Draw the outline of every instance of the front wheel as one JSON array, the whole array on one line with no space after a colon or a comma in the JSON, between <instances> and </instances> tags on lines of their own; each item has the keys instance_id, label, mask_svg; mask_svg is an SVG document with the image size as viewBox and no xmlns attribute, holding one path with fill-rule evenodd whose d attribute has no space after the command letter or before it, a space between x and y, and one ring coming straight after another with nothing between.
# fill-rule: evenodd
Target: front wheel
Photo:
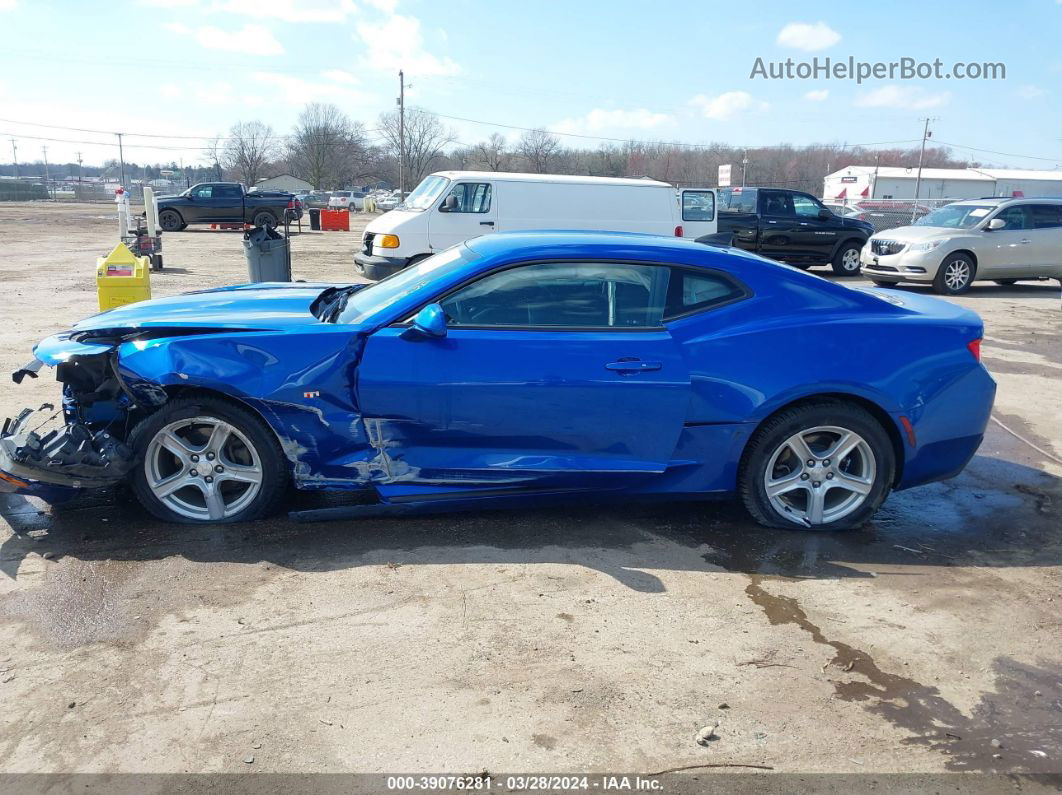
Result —
<instances>
[{"instance_id":1,"label":"front wheel","mask_svg":"<svg viewBox=\"0 0 1062 795\"><path fill-rule=\"evenodd\" d=\"M861 246L856 243L849 242L842 245L835 255L832 262L832 268L834 273L840 276L855 276L859 274L861 265L860 260Z\"/></svg>"},{"instance_id":2,"label":"front wheel","mask_svg":"<svg viewBox=\"0 0 1062 795\"><path fill-rule=\"evenodd\" d=\"M974 280L976 267L969 255L962 253L955 253L946 257L942 262L933 281L934 290L939 294L950 295L958 295L967 291Z\"/></svg>"},{"instance_id":3,"label":"front wheel","mask_svg":"<svg viewBox=\"0 0 1062 795\"><path fill-rule=\"evenodd\" d=\"M159 215L159 224L164 232L174 232L182 230L185 226L182 218L180 214L173 210L162 210Z\"/></svg>"},{"instance_id":4,"label":"front wheel","mask_svg":"<svg viewBox=\"0 0 1062 795\"><path fill-rule=\"evenodd\" d=\"M288 468L275 435L261 420L245 408L220 398L204 397L172 400L136 426L129 438L140 462L133 472L132 486L137 498L150 513L166 521L197 524L224 523L257 519L275 510L284 494L288 479Z\"/></svg>"},{"instance_id":5,"label":"front wheel","mask_svg":"<svg viewBox=\"0 0 1062 795\"><path fill-rule=\"evenodd\" d=\"M861 526L877 511L891 489L895 471L895 453L890 439L876 418L860 406L837 402L821 402L801 405L781 412L768 420L751 439L743 457L739 480L740 495L749 513L762 525L790 529L847 529Z\"/></svg>"}]
</instances>

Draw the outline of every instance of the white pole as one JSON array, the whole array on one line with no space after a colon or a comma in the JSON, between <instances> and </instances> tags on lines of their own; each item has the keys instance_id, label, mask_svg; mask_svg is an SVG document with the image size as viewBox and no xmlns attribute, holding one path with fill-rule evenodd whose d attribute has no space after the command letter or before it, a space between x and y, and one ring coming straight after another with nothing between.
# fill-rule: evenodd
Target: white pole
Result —
<instances>
[{"instance_id":1,"label":"white pole","mask_svg":"<svg viewBox=\"0 0 1062 795\"><path fill-rule=\"evenodd\" d=\"M143 186L146 221L146 225L149 236L153 237L159 234L157 201L154 194L153 189L149 186Z\"/></svg>"}]
</instances>

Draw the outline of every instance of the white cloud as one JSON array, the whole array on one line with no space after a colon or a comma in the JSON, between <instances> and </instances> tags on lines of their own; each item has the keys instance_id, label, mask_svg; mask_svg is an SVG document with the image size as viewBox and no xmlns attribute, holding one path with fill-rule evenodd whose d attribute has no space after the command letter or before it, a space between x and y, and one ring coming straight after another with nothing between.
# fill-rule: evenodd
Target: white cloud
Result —
<instances>
[{"instance_id":1,"label":"white cloud","mask_svg":"<svg viewBox=\"0 0 1062 795\"><path fill-rule=\"evenodd\" d=\"M375 8L388 14L393 14L397 6L397 0L366 0L367 4ZM1057 1L1062 2L1062 0Z\"/></svg>"},{"instance_id":2,"label":"white cloud","mask_svg":"<svg viewBox=\"0 0 1062 795\"><path fill-rule=\"evenodd\" d=\"M334 82L348 84L357 84L361 82L357 76L350 72L336 69L323 71L321 75L325 78Z\"/></svg>"},{"instance_id":3,"label":"white cloud","mask_svg":"<svg viewBox=\"0 0 1062 795\"><path fill-rule=\"evenodd\" d=\"M588 134L620 130L652 130L663 126L675 124L675 120L672 116L639 108L630 110L614 110L594 109L582 117L564 119L550 126L551 131L563 133Z\"/></svg>"},{"instance_id":4,"label":"white cloud","mask_svg":"<svg viewBox=\"0 0 1062 795\"><path fill-rule=\"evenodd\" d=\"M365 60L367 67L393 73L403 68L408 75L425 77L454 75L460 72L460 66L448 57L434 55L427 51L424 43L419 20L414 17L397 14L390 14L381 21L374 23L367 22L358 24L356 38L361 40L366 46ZM393 8L393 3L377 3L378 7Z\"/></svg>"},{"instance_id":5,"label":"white cloud","mask_svg":"<svg viewBox=\"0 0 1062 795\"><path fill-rule=\"evenodd\" d=\"M350 105L359 105L377 107L379 102L377 98L364 91L341 84L313 79L305 79L277 72L255 72L252 77L278 94L275 98L292 105L302 106L310 102L334 102L343 104L346 111Z\"/></svg>"},{"instance_id":6,"label":"white cloud","mask_svg":"<svg viewBox=\"0 0 1062 795\"><path fill-rule=\"evenodd\" d=\"M1019 88L1018 93L1019 96L1025 99L1034 99L1042 96L1047 93L1046 90L1038 86L1032 85L1025 85ZM1062 5L1062 0L1057 1Z\"/></svg>"},{"instance_id":7,"label":"white cloud","mask_svg":"<svg viewBox=\"0 0 1062 795\"><path fill-rule=\"evenodd\" d=\"M829 95L829 91L826 89L822 89L818 90L812 90L805 93L804 98L813 102L821 102L826 100Z\"/></svg>"},{"instance_id":8,"label":"white cloud","mask_svg":"<svg viewBox=\"0 0 1062 795\"><path fill-rule=\"evenodd\" d=\"M258 19L274 18L290 23L340 23L346 21L347 17L357 12L357 7L352 0L297 0L269 0L265 3L258 0L223 0L215 5L213 10L218 13L236 14Z\"/></svg>"},{"instance_id":9,"label":"white cloud","mask_svg":"<svg viewBox=\"0 0 1062 795\"><path fill-rule=\"evenodd\" d=\"M179 35L192 35L203 48L257 55L279 55L284 53L284 48L268 28L257 24L247 24L238 30L227 31L211 25L203 26L193 30L181 22L174 22L164 25L165 29Z\"/></svg>"},{"instance_id":10,"label":"white cloud","mask_svg":"<svg viewBox=\"0 0 1062 795\"><path fill-rule=\"evenodd\" d=\"M17 4L17 0L0 0L0 11L4 11L13 10Z\"/></svg>"},{"instance_id":11,"label":"white cloud","mask_svg":"<svg viewBox=\"0 0 1062 795\"><path fill-rule=\"evenodd\" d=\"M782 46L808 51L815 51L828 48L838 43L843 37L825 23L820 21L813 24L803 23L790 23L784 26L777 36L776 43Z\"/></svg>"},{"instance_id":12,"label":"white cloud","mask_svg":"<svg viewBox=\"0 0 1062 795\"><path fill-rule=\"evenodd\" d=\"M164 29L178 35L187 35L191 33L191 29L183 23L179 22L173 22L163 25Z\"/></svg>"},{"instance_id":13,"label":"white cloud","mask_svg":"<svg viewBox=\"0 0 1062 795\"><path fill-rule=\"evenodd\" d=\"M159 86L159 92L162 97L168 99L175 99L183 96L183 91L180 85L173 83L164 83Z\"/></svg>"},{"instance_id":14,"label":"white cloud","mask_svg":"<svg viewBox=\"0 0 1062 795\"><path fill-rule=\"evenodd\" d=\"M137 0L138 5L142 6L160 8L187 8L199 5L199 0Z\"/></svg>"},{"instance_id":15,"label":"white cloud","mask_svg":"<svg viewBox=\"0 0 1062 795\"><path fill-rule=\"evenodd\" d=\"M947 103L950 99L950 92L930 93L919 87L890 84L863 94L856 98L855 105L863 107L886 108L917 110L933 108Z\"/></svg>"},{"instance_id":16,"label":"white cloud","mask_svg":"<svg viewBox=\"0 0 1062 795\"><path fill-rule=\"evenodd\" d=\"M768 109L768 103L756 99L748 93L743 91L729 91L715 97L709 97L703 94L694 96L688 103L693 106L699 108L704 117L716 120L728 120L742 113L749 112L761 112Z\"/></svg>"}]
</instances>

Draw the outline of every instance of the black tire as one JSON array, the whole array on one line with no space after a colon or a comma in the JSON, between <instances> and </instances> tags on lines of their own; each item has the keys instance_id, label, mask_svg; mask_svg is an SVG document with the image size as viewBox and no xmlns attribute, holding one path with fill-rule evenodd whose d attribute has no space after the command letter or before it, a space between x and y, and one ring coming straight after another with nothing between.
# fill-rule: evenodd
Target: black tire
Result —
<instances>
[{"instance_id":1,"label":"black tire","mask_svg":"<svg viewBox=\"0 0 1062 795\"><path fill-rule=\"evenodd\" d=\"M252 221L252 226L257 227L266 227L275 228L278 224L276 216L271 211L265 210L260 210L254 214Z\"/></svg>"},{"instance_id":2,"label":"black tire","mask_svg":"<svg viewBox=\"0 0 1062 795\"><path fill-rule=\"evenodd\" d=\"M876 286L881 287L894 287L900 282L896 281L876 279L871 279L872 283Z\"/></svg>"},{"instance_id":3,"label":"black tire","mask_svg":"<svg viewBox=\"0 0 1062 795\"><path fill-rule=\"evenodd\" d=\"M966 292L973 282L976 276L976 265L971 255L961 252L956 252L945 257L938 268L937 273L933 281L933 288L937 293L945 295L958 295ZM964 273L965 279L958 279Z\"/></svg>"},{"instance_id":4,"label":"black tire","mask_svg":"<svg viewBox=\"0 0 1062 795\"><path fill-rule=\"evenodd\" d=\"M761 525L786 529L843 530L859 527L871 518L889 494L895 477L896 463L894 447L886 431L875 417L863 408L853 403L823 400L803 404L783 410L769 418L756 430L745 449L739 472L739 494L750 515ZM832 465L821 466L826 459L811 458L816 462L815 467L806 467L804 462L793 462L796 467L787 471L783 450L790 459L794 457L785 443L800 432L809 432L808 440L819 438L826 447L833 442L830 433L810 434L811 430L826 426L844 429L859 435L865 444ZM814 525L807 519L812 495L827 479L837 486L850 473L844 467L853 467L858 463L868 468L862 475L868 480L869 491L863 495L827 486L821 490L824 496L833 491L836 497L825 497L827 510L835 510L837 517ZM781 496L782 503L792 503L792 508L780 510L767 494L766 469L775 458L772 474L781 467L781 478L789 477L789 471L802 484ZM844 513L843 501L862 497ZM811 446L812 456L826 453L827 449ZM834 500L834 509L829 508L829 500ZM873 458L869 466L866 458L869 454ZM873 475L868 474L872 465Z\"/></svg>"},{"instance_id":5,"label":"black tire","mask_svg":"<svg viewBox=\"0 0 1062 795\"><path fill-rule=\"evenodd\" d=\"M994 280L997 285L1004 286L1011 286L1015 284L1020 280L1017 279L998 279Z\"/></svg>"},{"instance_id":6,"label":"black tire","mask_svg":"<svg viewBox=\"0 0 1062 795\"><path fill-rule=\"evenodd\" d=\"M158 221L160 226L164 232L172 232L181 231L186 226L180 214L174 210L167 209L160 212Z\"/></svg>"},{"instance_id":7,"label":"black tire","mask_svg":"<svg viewBox=\"0 0 1062 795\"><path fill-rule=\"evenodd\" d=\"M831 265L834 273L839 276L859 276L861 267L860 254L863 246L856 241L846 241L839 248L833 258Z\"/></svg>"},{"instance_id":8,"label":"black tire","mask_svg":"<svg viewBox=\"0 0 1062 795\"><path fill-rule=\"evenodd\" d=\"M254 520L275 512L285 496L289 479L289 468L275 434L256 414L236 403L221 397L204 396L170 400L160 410L136 424L128 441L138 457L131 477L133 492L146 510L164 521L186 524L209 524L238 522ZM212 418L230 425L253 446L261 466L261 482L254 497L237 512L220 519L198 518L182 515L160 500L149 484L148 472L151 465L148 459L149 447L160 431L173 423L192 418ZM224 463L220 454L214 461ZM216 488L221 488L221 477Z\"/></svg>"}]
</instances>

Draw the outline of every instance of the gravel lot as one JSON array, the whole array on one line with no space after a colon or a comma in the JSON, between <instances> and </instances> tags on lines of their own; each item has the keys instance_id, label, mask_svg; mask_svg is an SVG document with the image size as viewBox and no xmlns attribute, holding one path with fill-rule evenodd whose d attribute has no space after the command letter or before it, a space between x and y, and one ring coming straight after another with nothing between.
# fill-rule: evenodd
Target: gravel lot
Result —
<instances>
[{"instance_id":1,"label":"gravel lot","mask_svg":"<svg viewBox=\"0 0 1062 795\"><path fill-rule=\"evenodd\" d=\"M1058 283L1039 282L1007 288L979 284L958 301L985 319L984 359L1000 386L994 423L971 466L958 479L893 495L870 527L846 535L769 531L752 526L738 505L613 506L300 525L283 518L223 528L193 529L156 522L120 494L98 495L58 510L18 497L0 502L0 772L430 772L619 770L646 773L690 765L763 765L780 772L1062 772L1062 316ZM5 374L29 360L34 342L95 311L94 263L114 243L113 205L0 204L0 275L5 291L0 368ZM151 276L156 296L242 281L246 276L240 234L198 230L165 236L165 272ZM296 279L350 280L358 233L305 233L292 239ZM47 370L40 379L0 390L0 416L59 397ZM699 729L718 721L717 739L702 747L693 740Z\"/></svg>"}]
</instances>

